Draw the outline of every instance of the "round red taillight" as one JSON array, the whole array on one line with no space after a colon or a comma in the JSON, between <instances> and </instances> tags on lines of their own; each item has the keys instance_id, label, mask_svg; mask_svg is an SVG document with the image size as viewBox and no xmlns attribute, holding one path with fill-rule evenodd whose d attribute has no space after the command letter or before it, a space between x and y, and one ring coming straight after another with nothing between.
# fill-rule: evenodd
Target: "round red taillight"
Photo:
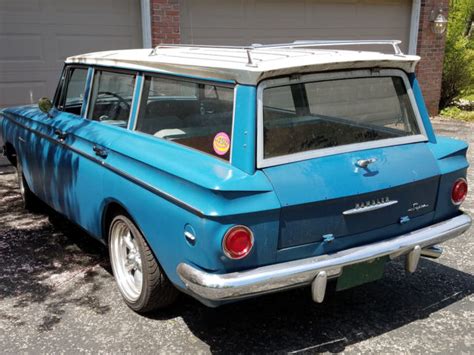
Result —
<instances>
[{"instance_id":1,"label":"round red taillight","mask_svg":"<svg viewBox=\"0 0 474 355\"><path fill-rule=\"evenodd\" d=\"M468 190L468 186L467 181L463 178L458 178L453 185L451 195L451 199L452 203L456 205L460 205L465 199L467 195Z\"/></svg>"},{"instance_id":2,"label":"round red taillight","mask_svg":"<svg viewBox=\"0 0 474 355\"><path fill-rule=\"evenodd\" d=\"M250 229L244 226L234 226L229 229L224 236L222 244L223 250L226 256L232 259L241 259L247 256L250 252L253 246L254 241L253 234Z\"/></svg>"}]
</instances>

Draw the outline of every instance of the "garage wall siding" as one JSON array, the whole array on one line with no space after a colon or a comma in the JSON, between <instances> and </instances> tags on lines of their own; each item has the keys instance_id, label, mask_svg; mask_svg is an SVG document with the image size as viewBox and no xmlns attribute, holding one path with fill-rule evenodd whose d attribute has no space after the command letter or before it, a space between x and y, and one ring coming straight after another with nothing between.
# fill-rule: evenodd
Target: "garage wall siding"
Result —
<instances>
[{"instance_id":1,"label":"garage wall siding","mask_svg":"<svg viewBox=\"0 0 474 355\"><path fill-rule=\"evenodd\" d=\"M226 0L181 0L181 38L183 43L224 44L246 45L252 43L273 43L286 42L303 39L400 39L404 42L401 47L404 51L408 50L410 24L411 14L411 0L244 0L236 1ZM381 48L386 51L390 48Z\"/></svg>"},{"instance_id":2,"label":"garage wall siding","mask_svg":"<svg viewBox=\"0 0 474 355\"><path fill-rule=\"evenodd\" d=\"M140 4L137 0L0 0L0 107L21 104L35 103L42 96L52 97L65 57L77 54L112 49L142 47L141 30Z\"/></svg>"}]
</instances>

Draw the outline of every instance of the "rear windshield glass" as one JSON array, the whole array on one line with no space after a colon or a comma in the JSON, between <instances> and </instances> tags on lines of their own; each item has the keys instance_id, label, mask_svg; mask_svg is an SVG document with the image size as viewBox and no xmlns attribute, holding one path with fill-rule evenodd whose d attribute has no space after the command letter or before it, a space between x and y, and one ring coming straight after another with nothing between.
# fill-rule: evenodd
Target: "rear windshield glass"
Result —
<instances>
[{"instance_id":1,"label":"rear windshield glass","mask_svg":"<svg viewBox=\"0 0 474 355\"><path fill-rule=\"evenodd\" d=\"M399 76L368 77L309 82L266 88L263 92L264 159L312 150L385 139L414 135L420 133L415 114L411 105L403 79Z\"/></svg>"}]
</instances>

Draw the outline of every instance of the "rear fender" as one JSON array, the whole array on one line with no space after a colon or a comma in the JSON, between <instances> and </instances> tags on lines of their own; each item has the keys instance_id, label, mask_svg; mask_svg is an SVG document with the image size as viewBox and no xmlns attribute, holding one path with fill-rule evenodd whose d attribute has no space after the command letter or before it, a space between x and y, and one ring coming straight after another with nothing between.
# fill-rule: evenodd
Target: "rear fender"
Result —
<instances>
[{"instance_id":1,"label":"rear fender","mask_svg":"<svg viewBox=\"0 0 474 355\"><path fill-rule=\"evenodd\" d=\"M459 207L451 202L451 190L454 183L458 178L466 177L469 164L466 157L468 146L467 142L447 137L441 136L437 136L437 143L433 144L429 143L428 145L436 160L441 173L436 209L434 220L438 222L454 216L458 213Z\"/></svg>"}]
</instances>

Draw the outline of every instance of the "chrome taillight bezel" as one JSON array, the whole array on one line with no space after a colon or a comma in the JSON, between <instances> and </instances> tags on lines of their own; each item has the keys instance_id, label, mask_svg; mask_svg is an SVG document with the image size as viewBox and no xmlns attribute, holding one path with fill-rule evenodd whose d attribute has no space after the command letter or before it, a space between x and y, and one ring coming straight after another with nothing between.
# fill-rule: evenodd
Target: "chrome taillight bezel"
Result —
<instances>
[{"instance_id":1,"label":"chrome taillight bezel","mask_svg":"<svg viewBox=\"0 0 474 355\"><path fill-rule=\"evenodd\" d=\"M242 225L236 225L229 228L224 235L222 239L222 248L224 255L230 259L235 260L239 260L244 258L248 256L252 250L254 246L255 242L254 235L251 229L246 226ZM237 255L232 251L227 248L227 241L230 237L232 233L240 229L242 229L246 231L250 237L250 245L244 253L240 255Z\"/></svg>"},{"instance_id":2,"label":"chrome taillight bezel","mask_svg":"<svg viewBox=\"0 0 474 355\"><path fill-rule=\"evenodd\" d=\"M466 179L462 177L457 179L456 179L451 188L451 193L450 195L452 204L456 206L458 206L462 204L465 200L467 196L468 192L468 184ZM456 186L459 183L464 183L466 186L466 192L462 198L461 200L457 201L454 200L453 196L454 190Z\"/></svg>"}]
</instances>

